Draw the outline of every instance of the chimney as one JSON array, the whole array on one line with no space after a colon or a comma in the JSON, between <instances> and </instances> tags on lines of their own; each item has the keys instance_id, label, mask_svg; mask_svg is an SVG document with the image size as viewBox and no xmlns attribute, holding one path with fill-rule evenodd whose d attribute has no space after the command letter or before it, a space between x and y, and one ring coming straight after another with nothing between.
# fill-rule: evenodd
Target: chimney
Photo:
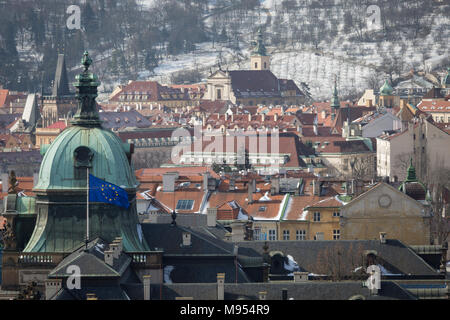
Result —
<instances>
[{"instance_id":1,"label":"chimney","mask_svg":"<svg viewBox=\"0 0 450 320\"><path fill-rule=\"evenodd\" d=\"M245 237L245 222L237 221L235 221L230 224L232 231L231 238L232 242L239 242L244 241Z\"/></svg>"},{"instance_id":2,"label":"chimney","mask_svg":"<svg viewBox=\"0 0 450 320\"><path fill-rule=\"evenodd\" d=\"M175 190L175 182L178 177L178 174L175 172L171 172L163 174L163 191L166 192L174 192Z\"/></svg>"},{"instance_id":3,"label":"chimney","mask_svg":"<svg viewBox=\"0 0 450 320\"><path fill-rule=\"evenodd\" d=\"M252 116L250 112L248 115L248 121L250 122L252 120Z\"/></svg>"},{"instance_id":4,"label":"chimney","mask_svg":"<svg viewBox=\"0 0 450 320\"><path fill-rule=\"evenodd\" d=\"M314 123L313 128L314 133L317 137L318 133L318 127L317 123Z\"/></svg>"},{"instance_id":5,"label":"chimney","mask_svg":"<svg viewBox=\"0 0 450 320\"><path fill-rule=\"evenodd\" d=\"M216 227L217 219L217 208L208 208L207 211L207 226L210 227Z\"/></svg>"},{"instance_id":6,"label":"chimney","mask_svg":"<svg viewBox=\"0 0 450 320\"><path fill-rule=\"evenodd\" d=\"M265 291L260 291L259 294L259 300L266 300L267 296L267 292Z\"/></svg>"},{"instance_id":7,"label":"chimney","mask_svg":"<svg viewBox=\"0 0 450 320\"><path fill-rule=\"evenodd\" d=\"M114 252L111 250L107 250L109 251L105 251L104 254L105 263L109 265L109 266L113 266L114 256Z\"/></svg>"},{"instance_id":8,"label":"chimney","mask_svg":"<svg viewBox=\"0 0 450 320\"><path fill-rule=\"evenodd\" d=\"M225 273L218 273L217 276L217 300L224 300L224 285Z\"/></svg>"},{"instance_id":9,"label":"chimney","mask_svg":"<svg viewBox=\"0 0 450 320\"><path fill-rule=\"evenodd\" d=\"M234 178L230 178L229 187L229 191L234 191L235 189L235 180Z\"/></svg>"},{"instance_id":10,"label":"chimney","mask_svg":"<svg viewBox=\"0 0 450 320\"><path fill-rule=\"evenodd\" d=\"M61 289L62 285L62 279L47 279L45 282L45 300L49 300Z\"/></svg>"},{"instance_id":11,"label":"chimney","mask_svg":"<svg viewBox=\"0 0 450 320\"><path fill-rule=\"evenodd\" d=\"M382 244L386 244L386 234L387 236L386 232L381 232L379 233L380 239L380 243Z\"/></svg>"},{"instance_id":12,"label":"chimney","mask_svg":"<svg viewBox=\"0 0 450 320\"><path fill-rule=\"evenodd\" d=\"M252 181L248 183L248 203L251 204L253 203L253 191L254 193L253 187L253 183Z\"/></svg>"},{"instance_id":13,"label":"chimney","mask_svg":"<svg viewBox=\"0 0 450 320\"><path fill-rule=\"evenodd\" d=\"M277 122L278 120L278 115L276 112L274 115L274 121Z\"/></svg>"},{"instance_id":14,"label":"chimney","mask_svg":"<svg viewBox=\"0 0 450 320\"><path fill-rule=\"evenodd\" d=\"M210 174L211 173L207 172L203 174L203 188L205 192L207 192L209 188L208 187L210 176Z\"/></svg>"},{"instance_id":15,"label":"chimney","mask_svg":"<svg viewBox=\"0 0 450 320\"><path fill-rule=\"evenodd\" d=\"M182 246L185 247L191 246L192 242L191 244L191 233L187 232L183 232L182 235Z\"/></svg>"},{"instance_id":16,"label":"chimney","mask_svg":"<svg viewBox=\"0 0 450 320\"><path fill-rule=\"evenodd\" d=\"M320 185L319 181L314 180L312 181L313 185L313 195L318 196L320 195Z\"/></svg>"},{"instance_id":17,"label":"chimney","mask_svg":"<svg viewBox=\"0 0 450 320\"><path fill-rule=\"evenodd\" d=\"M119 252L119 254L122 253L123 249L123 238L121 237L116 237L113 242L114 244L115 242L118 246Z\"/></svg>"},{"instance_id":18,"label":"chimney","mask_svg":"<svg viewBox=\"0 0 450 320\"><path fill-rule=\"evenodd\" d=\"M114 242L110 244L110 251L114 252L113 253L113 257L114 259L118 259L120 254L119 247L120 246L116 243Z\"/></svg>"},{"instance_id":19,"label":"chimney","mask_svg":"<svg viewBox=\"0 0 450 320\"><path fill-rule=\"evenodd\" d=\"M294 272L294 282L296 283L303 282L307 282L308 280L308 272Z\"/></svg>"},{"instance_id":20,"label":"chimney","mask_svg":"<svg viewBox=\"0 0 450 320\"><path fill-rule=\"evenodd\" d=\"M287 295L288 297L288 290L285 288L283 288L282 291L282 300L288 300Z\"/></svg>"},{"instance_id":21,"label":"chimney","mask_svg":"<svg viewBox=\"0 0 450 320\"><path fill-rule=\"evenodd\" d=\"M271 178L271 195L275 195L279 194L280 190L280 178L278 177L274 177L276 178Z\"/></svg>"},{"instance_id":22,"label":"chimney","mask_svg":"<svg viewBox=\"0 0 450 320\"><path fill-rule=\"evenodd\" d=\"M264 122L265 120L265 114L263 114L265 113L261 114L261 121Z\"/></svg>"},{"instance_id":23,"label":"chimney","mask_svg":"<svg viewBox=\"0 0 450 320\"><path fill-rule=\"evenodd\" d=\"M144 275L143 278L144 297L144 301L145 299L146 301L151 299L150 288L151 290L151 275Z\"/></svg>"},{"instance_id":24,"label":"chimney","mask_svg":"<svg viewBox=\"0 0 450 320\"><path fill-rule=\"evenodd\" d=\"M9 183L8 174L6 173L2 173L1 175L2 187L2 191L3 193L7 193L8 191Z\"/></svg>"}]
</instances>

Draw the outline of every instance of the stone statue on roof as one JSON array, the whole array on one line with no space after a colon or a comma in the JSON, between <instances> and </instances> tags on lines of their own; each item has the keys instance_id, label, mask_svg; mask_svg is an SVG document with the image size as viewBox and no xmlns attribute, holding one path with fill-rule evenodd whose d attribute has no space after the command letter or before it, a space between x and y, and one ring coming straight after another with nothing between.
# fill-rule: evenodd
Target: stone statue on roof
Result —
<instances>
[{"instance_id":1,"label":"stone statue on roof","mask_svg":"<svg viewBox=\"0 0 450 320\"><path fill-rule=\"evenodd\" d=\"M17 190L18 182L16 178L15 171L11 171L9 177L9 183L8 194L17 194Z\"/></svg>"}]
</instances>

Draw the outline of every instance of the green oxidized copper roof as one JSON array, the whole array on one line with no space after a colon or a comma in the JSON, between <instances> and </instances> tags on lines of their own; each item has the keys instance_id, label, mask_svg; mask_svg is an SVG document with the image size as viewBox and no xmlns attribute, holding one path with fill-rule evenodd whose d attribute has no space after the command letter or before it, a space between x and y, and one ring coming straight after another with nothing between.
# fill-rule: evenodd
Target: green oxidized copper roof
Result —
<instances>
[{"instance_id":1,"label":"green oxidized copper roof","mask_svg":"<svg viewBox=\"0 0 450 320\"><path fill-rule=\"evenodd\" d=\"M410 164L407 170L407 177L405 181L400 185L399 190L405 193L408 193L407 186L407 184L413 184L420 185L421 188L423 188L423 192L427 193L426 192L427 189L425 185L417 179L415 167L414 168L412 161L412 157L410 160Z\"/></svg>"},{"instance_id":2,"label":"green oxidized copper roof","mask_svg":"<svg viewBox=\"0 0 450 320\"><path fill-rule=\"evenodd\" d=\"M392 88L387 80L385 80L385 82L381 88L380 89L380 95L383 96L387 96L392 95L393 91L393 88Z\"/></svg>"},{"instance_id":3,"label":"green oxidized copper roof","mask_svg":"<svg viewBox=\"0 0 450 320\"><path fill-rule=\"evenodd\" d=\"M83 179L75 179L74 156L75 149L81 146L85 146L91 149L93 153L91 173L95 176L124 188L134 188L138 185L135 176L130 166L125 152L129 146L121 141L113 132L96 127L90 127L72 126L63 131L48 148L45 153L40 169L38 183L34 188L40 190L52 190L86 188L86 181Z\"/></svg>"},{"instance_id":4,"label":"green oxidized copper roof","mask_svg":"<svg viewBox=\"0 0 450 320\"><path fill-rule=\"evenodd\" d=\"M126 152L129 153L130 144L125 144L112 132L102 128L97 109L97 104L95 100L97 96L97 88L100 84L95 74L89 72L89 66L93 62L86 51L81 61L84 68L83 73L77 75L74 85L77 89L78 109L72 122L73 126L69 127L60 134L50 146L43 146L40 153L45 153L40 169L39 180L34 189L41 190L79 189L86 188L84 179L75 179L74 153L77 148L83 146L88 147L93 155L91 162L90 173L95 176L124 188L135 188L138 184L133 171L128 161Z\"/></svg>"},{"instance_id":5,"label":"green oxidized copper roof","mask_svg":"<svg viewBox=\"0 0 450 320\"><path fill-rule=\"evenodd\" d=\"M264 39L261 28L259 28L258 31L257 41L252 43L255 47L252 52L252 55L267 56L267 52L266 48L264 44Z\"/></svg>"},{"instance_id":6,"label":"green oxidized copper roof","mask_svg":"<svg viewBox=\"0 0 450 320\"><path fill-rule=\"evenodd\" d=\"M334 91L333 92L333 96L331 100L331 107L334 108L340 108L340 103L338 95L337 84L335 79Z\"/></svg>"},{"instance_id":7,"label":"green oxidized copper roof","mask_svg":"<svg viewBox=\"0 0 450 320\"><path fill-rule=\"evenodd\" d=\"M103 203L91 203L89 207L89 225L90 239L98 237L110 242L117 237L122 237L124 251L148 251L148 246L142 235L134 201L134 196L138 182L128 161L130 154L130 145L122 142L112 131L103 129L98 115L96 102L98 82L97 77L87 70L92 61L86 51L82 60L84 72L77 76L75 85L77 89L78 109L71 126L62 132L51 145L42 147L41 152L45 154L40 168L38 184L34 188L42 202L37 213L36 224L32 235L23 252L71 252L83 244L86 238L86 189L86 176L82 174L89 167L90 173L97 177L127 189L131 206L127 209Z\"/></svg>"}]
</instances>

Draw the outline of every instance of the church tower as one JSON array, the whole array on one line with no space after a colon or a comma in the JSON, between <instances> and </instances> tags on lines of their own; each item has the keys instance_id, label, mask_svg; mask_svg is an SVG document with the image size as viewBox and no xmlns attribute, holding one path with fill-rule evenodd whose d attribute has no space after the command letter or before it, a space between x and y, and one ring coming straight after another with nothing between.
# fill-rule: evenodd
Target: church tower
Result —
<instances>
[{"instance_id":1,"label":"church tower","mask_svg":"<svg viewBox=\"0 0 450 320\"><path fill-rule=\"evenodd\" d=\"M261 28L259 28L258 31L257 41L252 43L255 45L255 46L251 54L251 58L250 60L251 66L251 70L270 70L270 57L267 53Z\"/></svg>"},{"instance_id":2,"label":"church tower","mask_svg":"<svg viewBox=\"0 0 450 320\"><path fill-rule=\"evenodd\" d=\"M330 102L330 105L333 119L335 118L338 110L339 110L340 106L340 101L338 95L337 85L337 81L335 77L334 85L333 96Z\"/></svg>"},{"instance_id":3,"label":"church tower","mask_svg":"<svg viewBox=\"0 0 450 320\"><path fill-rule=\"evenodd\" d=\"M392 108L394 105L394 100L393 89L389 83L388 80L384 80L386 81L380 89L379 100L379 107Z\"/></svg>"},{"instance_id":4,"label":"church tower","mask_svg":"<svg viewBox=\"0 0 450 320\"><path fill-rule=\"evenodd\" d=\"M71 117L76 108L76 98L70 91L67 77L67 73L64 54L58 54L58 58L51 96L43 96L42 105L42 127L46 127L62 119Z\"/></svg>"}]
</instances>

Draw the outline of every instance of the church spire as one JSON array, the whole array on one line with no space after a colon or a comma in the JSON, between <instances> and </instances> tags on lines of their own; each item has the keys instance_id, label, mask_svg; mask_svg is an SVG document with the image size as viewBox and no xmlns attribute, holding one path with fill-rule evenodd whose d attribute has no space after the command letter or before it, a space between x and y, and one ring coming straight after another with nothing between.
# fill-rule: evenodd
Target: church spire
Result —
<instances>
[{"instance_id":1,"label":"church spire","mask_svg":"<svg viewBox=\"0 0 450 320\"><path fill-rule=\"evenodd\" d=\"M412 158L410 158L410 164L407 170L407 177L406 182L414 182L418 181L417 178L415 168L413 165L412 160Z\"/></svg>"},{"instance_id":2,"label":"church spire","mask_svg":"<svg viewBox=\"0 0 450 320\"><path fill-rule=\"evenodd\" d=\"M97 110L97 105L96 101L97 93L97 88L100 84L96 75L88 71L92 61L87 51L85 51L81 62L84 67L84 71L75 77L77 81L74 84L77 90L78 109L74 117L75 121L71 122L75 125L88 126L100 126L101 122Z\"/></svg>"},{"instance_id":3,"label":"church spire","mask_svg":"<svg viewBox=\"0 0 450 320\"><path fill-rule=\"evenodd\" d=\"M260 27L258 30L257 41L252 43L256 46L255 47L252 53L254 55L263 56L267 56L267 51L264 42L264 37L262 32L262 28Z\"/></svg>"},{"instance_id":4,"label":"church spire","mask_svg":"<svg viewBox=\"0 0 450 320\"><path fill-rule=\"evenodd\" d=\"M52 92L52 96L58 97L71 95L69 88L67 76L67 73L64 54L58 54L57 66L55 74L55 78L53 84Z\"/></svg>"},{"instance_id":5,"label":"church spire","mask_svg":"<svg viewBox=\"0 0 450 320\"><path fill-rule=\"evenodd\" d=\"M334 85L333 96L331 100L331 107L335 109L339 109L340 107L340 103L338 95L337 85L337 81L335 76Z\"/></svg>"}]
</instances>

